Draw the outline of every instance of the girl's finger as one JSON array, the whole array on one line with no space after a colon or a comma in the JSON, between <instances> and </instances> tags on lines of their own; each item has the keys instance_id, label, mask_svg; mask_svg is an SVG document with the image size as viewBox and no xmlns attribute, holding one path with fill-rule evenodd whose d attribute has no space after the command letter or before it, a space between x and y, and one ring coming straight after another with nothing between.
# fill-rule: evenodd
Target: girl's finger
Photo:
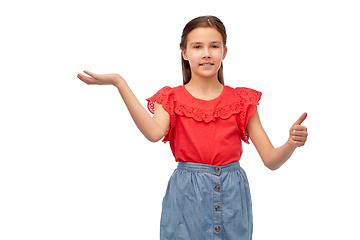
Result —
<instances>
[{"instance_id":1,"label":"girl's finger","mask_svg":"<svg viewBox=\"0 0 360 240\"><path fill-rule=\"evenodd\" d=\"M79 73L78 76L79 79L87 84L93 84L93 78L88 77L83 75L84 74Z\"/></svg>"},{"instance_id":2,"label":"girl's finger","mask_svg":"<svg viewBox=\"0 0 360 240\"><path fill-rule=\"evenodd\" d=\"M301 142L305 142L306 140L306 138L302 136L292 136L292 140L294 141Z\"/></svg>"},{"instance_id":3,"label":"girl's finger","mask_svg":"<svg viewBox=\"0 0 360 240\"><path fill-rule=\"evenodd\" d=\"M78 78L80 78L82 80L89 80L90 78L80 73L78 74Z\"/></svg>"},{"instance_id":4,"label":"girl's finger","mask_svg":"<svg viewBox=\"0 0 360 240\"><path fill-rule=\"evenodd\" d=\"M95 78L97 74L91 72L86 70L83 71L90 76Z\"/></svg>"},{"instance_id":5,"label":"girl's finger","mask_svg":"<svg viewBox=\"0 0 360 240\"><path fill-rule=\"evenodd\" d=\"M292 127L293 130L302 131L307 131L307 128L305 126L301 125L296 125Z\"/></svg>"},{"instance_id":6,"label":"girl's finger","mask_svg":"<svg viewBox=\"0 0 360 240\"><path fill-rule=\"evenodd\" d=\"M307 136L307 134L308 136L307 131L305 131L293 130L292 133L293 136Z\"/></svg>"},{"instance_id":7,"label":"girl's finger","mask_svg":"<svg viewBox=\"0 0 360 240\"><path fill-rule=\"evenodd\" d=\"M295 142L295 144L297 147L301 147L305 145L305 142Z\"/></svg>"},{"instance_id":8,"label":"girl's finger","mask_svg":"<svg viewBox=\"0 0 360 240\"><path fill-rule=\"evenodd\" d=\"M304 146L306 141L300 140L296 140L292 139L293 145L297 146L298 147Z\"/></svg>"}]
</instances>

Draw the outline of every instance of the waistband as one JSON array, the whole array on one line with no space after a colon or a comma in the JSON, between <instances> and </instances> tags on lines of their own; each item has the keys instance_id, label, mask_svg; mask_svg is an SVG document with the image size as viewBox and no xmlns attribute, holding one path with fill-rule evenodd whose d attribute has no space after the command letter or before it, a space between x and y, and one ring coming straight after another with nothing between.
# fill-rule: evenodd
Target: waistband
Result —
<instances>
[{"instance_id":1,"label":"waistband","mask_svg":"<svg viewBox=\"0 0 360 240\"><path fill-rule=\"evenodd\" d=\"M237 161L226 165L220 166L215 166L203 164L187 162L179 162L178 165L177 169L184 170L186 170L196 172L206 172L215 174L219 175L222 172L230 172L234 171L239 170L241 169L239 161Z\"/></svg>"}]
</instances>

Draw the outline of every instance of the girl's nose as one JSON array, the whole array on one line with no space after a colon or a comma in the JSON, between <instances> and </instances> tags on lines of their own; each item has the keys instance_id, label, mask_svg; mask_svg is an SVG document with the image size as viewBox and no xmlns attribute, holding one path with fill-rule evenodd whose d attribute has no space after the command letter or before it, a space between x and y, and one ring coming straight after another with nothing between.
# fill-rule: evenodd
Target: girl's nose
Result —
<instances>
[{"instance_id":1,"label":"girl's nose","mask_svg":"<svg viewBox=\"0 0 360 240\"><path fill-rule=\"evenodd\" d=\"M211 56L208 49L206 48L205 47L204 52L202 58L211 58Z\"/></svg>"}]
</instances>

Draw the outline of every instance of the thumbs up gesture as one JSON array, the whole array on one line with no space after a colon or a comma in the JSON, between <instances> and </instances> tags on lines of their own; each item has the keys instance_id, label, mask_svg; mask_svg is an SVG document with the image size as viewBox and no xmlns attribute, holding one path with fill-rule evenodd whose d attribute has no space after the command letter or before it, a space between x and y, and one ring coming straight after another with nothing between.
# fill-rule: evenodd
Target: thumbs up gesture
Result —
<instances>
[{"instance_id":1,"label":"thumbs up gesture","mask_svg":"<svg viewBox=\"0 0 360 240\"><path fill-rule=\"evenodd\" d=\"M306 119L307 115L307 113L303 113L299 119L293 124L290 130L290 136L288 141L290 144L291 145L295 147L300 147L304 145L307 139L308 133L307 134L307 129L306 127L301 125L304 120Z\"/></svg>"}]
</instances>

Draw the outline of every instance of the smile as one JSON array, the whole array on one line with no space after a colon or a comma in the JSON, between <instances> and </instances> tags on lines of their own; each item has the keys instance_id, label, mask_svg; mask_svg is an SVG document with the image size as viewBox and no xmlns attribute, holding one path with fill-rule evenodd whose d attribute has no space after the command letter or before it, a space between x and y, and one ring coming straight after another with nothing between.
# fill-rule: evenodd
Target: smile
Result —
<instances>
[{"instance_id":1,"label":"smile","mask_svg":"<svg viewBox=\"0 0 360 240\"><path fill-rule=\"evenodd\" d=\"M204 64L200 64L200 66L210 66L215 64L209 63L202 63Z\"/></svg>"}]
</instances>

